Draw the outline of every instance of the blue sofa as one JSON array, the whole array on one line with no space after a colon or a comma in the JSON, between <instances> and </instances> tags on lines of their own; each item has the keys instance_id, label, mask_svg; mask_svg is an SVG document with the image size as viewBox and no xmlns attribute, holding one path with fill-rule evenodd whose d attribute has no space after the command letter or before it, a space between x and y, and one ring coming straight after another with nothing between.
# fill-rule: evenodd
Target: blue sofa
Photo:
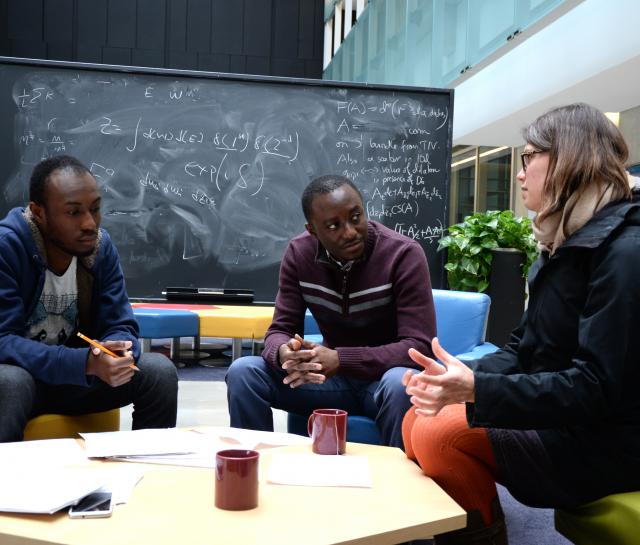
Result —
<instances>
[{"instance_id":1,"label":"blue sofa","mask_svg":"<svg viewBox=\"0 0 640 545\"><path fill-rule=\"evenodd\" d=\"M481 293L433 289L433 296L435 308L438 338L443 348L463 361L479 358L498 349L494 344L484 341L490 305L490 299L488 295ZM362 416L348 416L347 441L374 444L381 444L381 438L377 427L372 419ZM288 432L307 436L307 423L308 415L300 415L288 412ZM311 341L321 343L323 338L317 324L311 313L306 311L304 336Z\"/></svg>"}]
</instances>

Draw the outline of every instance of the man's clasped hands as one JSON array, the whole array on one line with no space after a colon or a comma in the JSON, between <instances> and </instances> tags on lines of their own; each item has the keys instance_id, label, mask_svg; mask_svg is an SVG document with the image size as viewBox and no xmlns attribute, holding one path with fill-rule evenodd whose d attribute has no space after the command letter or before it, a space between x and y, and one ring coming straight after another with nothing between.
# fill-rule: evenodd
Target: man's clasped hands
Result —
<instances>
[{"instance_id":1,"label":"man's clasped hands","mask_svg":"<svg viewBox=\"0 0 640 545\"><path fill-rule=\"evenodd\" d=\"M412 403L416 408L416 413L423 416L435 416L444 406L455 403L474 402L474 376L472 370L459 360L444 350L435 337L432 342L432 349L439 362L413 349L409 349L409 357L425 369L421 372L407 370L402 379ZM279 348L279 355L282 368L287 374L283 382L293 388L306 384L321 384L337 372L339 365L338 351L304 339L297 335Z\"/></svg>"}]
</instances>

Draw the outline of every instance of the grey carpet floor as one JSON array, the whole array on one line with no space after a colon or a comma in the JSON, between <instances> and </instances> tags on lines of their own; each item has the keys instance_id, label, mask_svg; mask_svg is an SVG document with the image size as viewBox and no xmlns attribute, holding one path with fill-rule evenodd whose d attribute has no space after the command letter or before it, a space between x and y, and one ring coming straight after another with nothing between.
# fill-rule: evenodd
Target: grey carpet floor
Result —
<instances>
[{"instance_id":1,"label":"grey carpet floor","mask_svg":"<svg viewBox=\"0 0 640 545\"><path fill-rule=\"evenodd\" d=\"M509 541L510 545L572 545L569 541L555 530L553 519L553 509L541 509L528 507L515 500L504 487L498 485L498 490L507 525Z\"/></svg>"}]
</instances>

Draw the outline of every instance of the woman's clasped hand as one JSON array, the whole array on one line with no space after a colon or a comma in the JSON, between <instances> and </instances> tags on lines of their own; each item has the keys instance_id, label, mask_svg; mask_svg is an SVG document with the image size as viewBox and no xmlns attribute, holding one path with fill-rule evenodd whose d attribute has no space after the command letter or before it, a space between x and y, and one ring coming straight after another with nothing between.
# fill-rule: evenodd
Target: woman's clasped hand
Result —
<instances>
[{"instance_id":1,"label":"woman's clasped hand","mask_svg":"<svg viewBox=\"0 0 640 545\"><path fill-rule=\"evenodd\" d=\"M409 357L425 369L420 373L414 373L407 371L403 377L403 383L412 403L416 408L416 413L423 416L436 416L444 406L455 403L474 402L474 376L472 370L459 360L443 349L436 337L432 342L433 351L440 363L414 349L409 349Z\"/></svg>"}]
</instances>

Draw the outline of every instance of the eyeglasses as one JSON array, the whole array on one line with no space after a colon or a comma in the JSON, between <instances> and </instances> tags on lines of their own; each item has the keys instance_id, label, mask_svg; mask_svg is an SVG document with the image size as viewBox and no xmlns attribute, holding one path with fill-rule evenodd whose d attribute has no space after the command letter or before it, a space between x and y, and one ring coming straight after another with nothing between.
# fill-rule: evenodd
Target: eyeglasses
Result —
<instances>
[{"instance_id":1,"label":"eyeglasses","mask_svg":"<svg viewBox=\"0 0 640 545\"><path fill-rule=\"evenodd\" d=\"M535 150L537 151L532 151L524 152L520 154L521 158L522 166L523 171L526 172L530 161L531 156L535 155L536 154L543 153L546 151L540 150Z\"/></svg>"}]
</instances>

